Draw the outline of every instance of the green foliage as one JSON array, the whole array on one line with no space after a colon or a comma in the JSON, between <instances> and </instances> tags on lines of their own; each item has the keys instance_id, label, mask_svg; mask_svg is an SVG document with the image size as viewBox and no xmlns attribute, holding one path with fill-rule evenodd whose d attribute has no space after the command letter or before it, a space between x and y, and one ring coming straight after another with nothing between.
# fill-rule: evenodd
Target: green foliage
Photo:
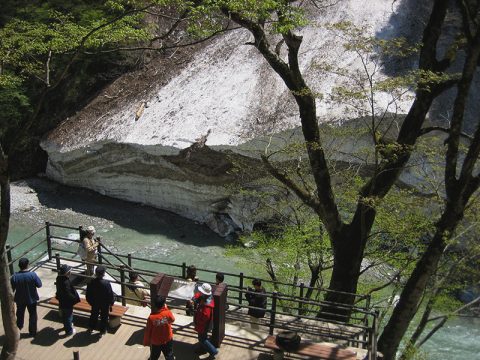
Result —
<instances>
[{"instance_id":1,"label":"green foliage","mask_svg":"<svg viewBox=\"0 0 480 360\"><path fill-rule=\"evenodd\" d=\"M278 280L290 284L303 282L308 283L311 275L307 264L321 264L327 267L331 260L331 250L330 243L318 220L314 218L303 218L301 223L294 225L272 225L268 231L255 231L251 234L245 235L240 238L241 245L229 248L229 254L234 254L245 259L250 264L254 266L255 273L261 272L266 273L266 260L270 259ZM253 246L253 249L244 246L246 245Z\"/></svg>"},{"instance_id":2,"label":"green foliage","mask_svg":"<svg viewBox=\"0 0 480 360\"><path fill-rule=\"evenodd\" d=\"M76 18L74 14L66 13L50 8L41 8L42 16L32 19L12 18L0 31L0 56L5 67L11 66L21 77L34 76L44 79L47 63L51 58L56 59L57 56L70 55L81 49L91 49L103 47L111 47L147 39L148 31L138 26L141 19L141 14L126 15L113 22L114 16L96 9L85 13L80 18ZM50 63L50 67L54 68L54 63ZM41 12L37 8L36 13Z\"/></svg>"},{"instance_id":3,"label":"green foliage","mask_svg":"<svg viewBox=\"0 0 480 360\"><path fill-rule=\"evenodd\" d=\"M289 2L272 0L207 0L200 3L196 2L185 2L184 5L189 12L188 23L188 30L191 35L200 38L210 36L225 28L226 24L225 17L222 13L236 13L246 20L259 24L265 24L270 25L272 30L277 33L286 33L294 29L307 24L305 15L301 7Z\"/></svg>"},{"instance_id":4,"label":"green foliage","mask_svg":"<svg viewBox=\"0 0 480 360\"><path fill-rule=\"evenodd\" d=\"M29 99L25 94L21 84L17 77L4 74L0 76L0 109L2 109L2 113L0 117L0 139L3 140L6 135L10 134L11 131L14 131L23 118L29 114L31 110Z\"/></svg>"}]
</instances>

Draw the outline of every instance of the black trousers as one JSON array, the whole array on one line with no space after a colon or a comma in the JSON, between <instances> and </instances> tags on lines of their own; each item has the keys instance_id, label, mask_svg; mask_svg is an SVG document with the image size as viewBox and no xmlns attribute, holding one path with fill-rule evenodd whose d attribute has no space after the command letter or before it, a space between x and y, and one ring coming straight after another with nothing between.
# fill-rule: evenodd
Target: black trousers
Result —
<instances>
[{"instance_id":1,"label":"black trousers","mask_svg":"<svg viewBox=\"0 0 480 360\"><path fill-rule=\"evenodd\" d=\"M99 306L97 305L92 307L91 313L89 321L89 328L93 330L94 329L95 329L97 325L98 317L100 314L100 324L99 331L103 332L107 330L109 311L110 305L105 305Z\"/></svg>"},{"instance_id":2,"label":"black trousers","mask_svg":"<svg viewBox=\"0 0 480 360\"><path fill-rule=\"evenodd\" d=\"M172 340L167 343L162 345L151 345L150 352L150 359L148 360L157 360L161 357L160 356L162 352L166 360L174 360L173 349L173 340Z\"/></svg>"},{"instance_id":3,"label":"black trousers","mask_svg":"<svg viewBox=\"0 0 480 360\"><path fill-rule=\"evenodd\" d=\"M29 334L35 337L37 330L37 302L30 304L16 304L17 308L16 313L16 318L17 318L16 322L19 329L22 329L24 325L25 310L28 309L29 315Z\"/></svg>"}]
</instances>

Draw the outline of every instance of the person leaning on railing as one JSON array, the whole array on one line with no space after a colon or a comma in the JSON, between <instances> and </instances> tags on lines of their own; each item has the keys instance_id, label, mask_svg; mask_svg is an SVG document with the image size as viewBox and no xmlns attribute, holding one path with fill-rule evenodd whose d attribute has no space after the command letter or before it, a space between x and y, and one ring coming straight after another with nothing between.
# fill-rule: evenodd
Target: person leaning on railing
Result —
<instances>
[{"instance_id":1,"label":"person leaning on railing","mask_svg":"<svg viewBox=\"0 0 480 360\"><path fill-rule=\"evenodd\" d=\"M248 315L250 315L251 327L253 329L259 329L260 319L264 317L266 312L267 302L267 298L265 289L262 286L261 280L257 278L252 281L253 289L248 286L248 292L244 293L249 305Z\"/></svg>"}]
</instances>

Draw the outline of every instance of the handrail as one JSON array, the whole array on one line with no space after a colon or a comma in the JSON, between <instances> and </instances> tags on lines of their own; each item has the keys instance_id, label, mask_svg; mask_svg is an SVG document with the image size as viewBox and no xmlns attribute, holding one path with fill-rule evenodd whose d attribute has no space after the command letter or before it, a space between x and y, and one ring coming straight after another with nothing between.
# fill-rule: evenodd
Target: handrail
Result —
<instances>
[{"instance_id":1,"label":"handrail","mask_svg":"<svg viewBox=\"0 0 480 360\"><path fill-rule=\"evenodd\" d=\"M270 328L270 334L276 329L295 325L284 322L283 316L293 317L299 319L322 321L315 313L328 315L325 308L322 312L321 307L332 307L351 311L355 313L346 321L337 321L329 319L324 322L348 327L352 329L352 336L355 330L362 335L361 339L356 336L348 338L348 334L332 336L333 338L344 339L350 342L365 345L366 343L371 351L375 340L368 319L373 317L372 327L376 323L375 319L377 315L368 308L370 296L366 295L356 294L308 286L302 283L299 285L265 279L261 280L266 284L272 284L288 287L286 294L275 291L264 294L271 300L270 309L265 310L271 313L270 320L266 325ZM137 268L132 265L132 260L140 261L150 264L157 264L177 269L182 269L182 275L184 274L186 263L177 264L142 258L136 256L117 254L101 243L99 250L106 250L103 254L99 251L102 260L108 263L104 266L110 270L118 271L123 280L119 281L114 277L112 281L122 286L122 302L129 298L125 297L124 288L128 284L125 280L125 271L132 270L141 275L152 277L158 272ZM243 294L249 291L244 285L244 280L256 278L252 276L235 273L222 272L225 276L235 278L240 281L235 285L229 285L229 293L239 294L228 298L237 299L238 303L229 302L229 304L242 309L249 309L254 307L242 305ZM326 292L350 295L354 297L354 305L344 305L322 300L314 300L320 298ZM315 291L313 298L306 299L303 295L308 288ZM51 240L56 238L70 242L80 242L80 240L73 240L65 237L50 235ZM77 231L80 228L46 223L48 225ZM197 268L197 271L209 274L215 274L216 270ZM111 256L122 265L114 264L107 258ZM303 329L307 331L314 331L314 327ZM178 274L172 274L175 278L182 279ZM67 249L57 249L71 254ZM71 259L61 258L70 261L78 261ZM359 316L354 314L364 314L364 316ZM83 261L78 263L88 263ZM277 314L280 318L276 318Z\"/></svg>"},{"instance_id":2,"label":"handrail","mask_svg":"<svg viewBox=\"0 0 480 360\"><path fill-rule=\"evenodd\" d=\"M354 302L357 302L368 298L368 295L358 294L340 291L332 290L325 288L310 287L303 285L303 289L310 289L321 292L337 293L340 294L353 296L356 300L357 298L361 299ZM164 265L178 267L182 267L182 265L141 258L129 255L131 259L138 260L150 263L154 263ZM286 286L294 288L300 288L300 285L297 285L283 282L266 279L262 279L262 282ZM108 251L111 255L115 257L120 261L126 266L130 267L129 265L123 262L120 258L128 258L128 255L118 254L114 254L103 244L101 244L104 249ZM78 230L78 227L74 227L56 224L48 223L49 226L62 228L74 230ZM201 268L197 268L197 271L200 271L214 274L218 271L214 270ZM226 276L237 277L238 279L239 274L225 272L221 272ZM59 238L63 240L72 241L76 241L71 239L66 238L58 237L52 235L51 238ZM243 278L252 280L256 277L247 275L243 275Z\"/></svg>"},{"instance_id":3,"label":"handrail","mask_svg":"<svg viewBox=\"0 0 480 360\"><path fill-rule=\"evenodd\" d=\"M30 239L41 231L45 229L47 227L45 226L44 226L18 243L12 246L10 246L10 250L12 250L14 249L25 242ZM44 241L43 239L42 241Z\"/></svg>"},{"instance_id":4,"label":"handrail","mask_svg":"<svg viewBox=\"0 0 480 360\"><path fill-rule=\"evenodd\" d=\"M13 259L12 260L8 265L15 263L17 260L21 258L28 253L37 247L43 244L44 242L44 240L41 240L41 241L37 243L33 246L27 250L26 250L20 255L17 258ZM9 250L11 251L11 247Z\"/></svg>"},{"instance_id":5,"label":"handrail","mask_svg":"<svg viewBox=\"0 0 480 360\"><path fill-rule=\"evenodd\" d=\"M375 340L372 328L365 325L329 320L324 323L341 325L346 327L346 329L351 329L351 332L342 333L345 329L339 328L337 332L331 332L331 330L326 324L322 326L322 319L315 316L301 315L297 315L280 310L276 304L277 300L282 300L291 301L295 303L299 302L298 298L293 298L277 293L266 294L267 297L272 297L273 300L270 308L264 310L271 313L270 320L260 325L268 327L271 334L274 329L287 329L299 331L306 334L317 335L323 331L329 331L327 337L334 339L343 340L360 345L363 347L367 346L369 351L374 351ZM122 299L122 303L128 300L139 300L125 296L125 286L130 285L125 281L119 281L113 275L113 279L108 281L120 285L122 289L122 293L118 296ZM300 323L294 322L281 318L276 317L281 316L293 317L299 319L319 321L320 325L318 324L306 327ZM57 268L62 260L66 260L81 263L96 264L91 262L87 262L61 257L57 253L56 257L57 261ZM119 266L113 264L104 266L108 269L121 272L125 271L125 265ZM374 312L365 312L358 308L358 310L373 318L373 324L377 324L375 320L378 315ZM257 307L229 303L241 309L257 309ZM309 300L299 300L310 305L321 306L320 302ZM156 272L150 272L148 276L155 276ZM246 319L239 319L243 322L247 323ZM245 293L249 291L236 290ZM361 334L364 338L358 338ZM79 275L87 278L89 276L80 275ZM179 276L175 278L181 279ZM143 286L140 288L148 288Z\"/></svg>"},{"instance_id":6,"label":"handrail","mask_svg":"<svg viewBox=\"0 0 480 360\"><path fill-rule=\"evenodd\" d=\"M74 230L78 230L78 227L73 227L64 225L56 224L55 224L48 222L48 226L57 227L67 229Z\"/></svg>"},{"instance_id":7,"label":"handrail","mask_svg":"<svg viewBox=\"0 0 480 360\"><path fill-rule=\"evenodd\" d=\"M303 289L311 289L315 291L322 292L328 292L354 296L356 300L355 299L355 304L367 298L368 295L348 293L348 292L337 291L324 288L320 288L307 286L303 285ZM154 260L142 258L130 255L119 254L115 254L115 256L125 258L129 258L133 260L137 260L149 263L164 265L181 268L182 265ZM286 286L294 288L300 288L302 285L297 285L266 279L262 279L262 283L268 283ZM219 271L213 270L202 268L197 268L197 271L215 274ZM221 271L225 276L229 276L238 278L240 274L225 272ZM252 276L244 275L243 278L252 280L256 277Z\"/></svg>"},{"instance_id":8,"label":"handrail","mask_svg":"<svg viewBox=\"0 0 480 360\"><path fill-rule=\"evenodd\" d=\"M119 261L124 265L128 267L129 268L131 268L128 264L123 261L118 255L111 252L105 245L100 242L99 244L101 248L106 250L108 254L112 256Z\"/></svg>"}]
</instances>

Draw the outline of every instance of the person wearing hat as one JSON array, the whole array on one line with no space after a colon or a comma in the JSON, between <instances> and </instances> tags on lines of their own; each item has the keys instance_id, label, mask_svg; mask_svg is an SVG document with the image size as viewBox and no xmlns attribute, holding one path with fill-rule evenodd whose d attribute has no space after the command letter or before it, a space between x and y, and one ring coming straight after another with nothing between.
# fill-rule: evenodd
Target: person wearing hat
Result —
<instances>
[{"instance_id":1,"label":"person wearing hat","mask_svg":"<svg viewBox=\"0 0 480 360\"><path fill-rule=\"evenodd\" d=\"M96 261L97 248L100 246L100 238L94 239L95 232L95 228L92 226L88 226L86 230L86 234L82 241L83 253L81 255L82 261L87 262L86 267L86 276L92 276L93 274L94 264Z\"/></svg>"},{"instance_id":2,"label":"person wearing hat","mask_svg":"<svg viewBox=\"0 0 480 360\"><path fill-rule=\"evenodd\" d=\"M37 303L39 299L37 288L42 287L42 282L36 273L28 270L29 260L26 258L21 258L18 263L20 271L13 274L10 280L12 288L15 293L14 296L14 301L17 307L16 311L17 325L20 330L24 327L24 321L25 309L28 309L29 315L29 334L34 337L37 332Z\"/></svg>"},{"instance_id":3,"label":"person wearing hat","mask_svg":"<svg viewBox=\"0 0 480 360\"><path fill-rule=\"evenodd\" d=\"M104 266L98 266L95 270L95 278L87 285L86 296L86 300L92 307L89 322L89 327L88 331L91 332L95 329L98 321L98 317L100 314L100 325L99 330L102 335L106 333L108 322L109 309L113 305L115 300L112 288L110 282L104 279L103 280L106 270Z\"/></svg>"},{"instance_id":4,"label":"person wearing hat","mask_svg":"<svg viewBox=\"0 0 480 360\"><path fill-rule=\"evenodd\" d=\"M60 266L58 275L55 282L56 286L56 297L59 302L59 306L64 326L65 334L67 337L76 333L76 331L73 327L73 308L76 303L80 302L80 298L77 291L72 284L70 278L71 270L71 266L64 264Z\"/></svg>"},{"instance_id":5,"label":"person wearing hat","mask_svg":"<svg viewBox=\"0 0 480 360\"><path fill-rule=\"evenodd\" d=\"M173 349L173 333L171 324L175 321L175 317L166 305L166 298L163 296L157 296L154 300L154 306L151 313L148 318L146 328L144 333L143 346L150 346L150 355L149 360L158 360L162 352L166 360L174 360Z\"/></svg>"},{"instance_id":6,"label":"person wearing hat","mask_svg":"<svg viewBox=\"0 0 480 360\"><path fill-rule=\"evenodd\" d=\"M193 300L196 310L194 316L194 321L195 329L198 334L198 339L201 346L209 355L208 359L214 359L218 351L208 339L208 332L213 318L214 302L211 285L207 283L204 283L198 287L198 292L194 295Z\"/></svg>"}]
</instances>

